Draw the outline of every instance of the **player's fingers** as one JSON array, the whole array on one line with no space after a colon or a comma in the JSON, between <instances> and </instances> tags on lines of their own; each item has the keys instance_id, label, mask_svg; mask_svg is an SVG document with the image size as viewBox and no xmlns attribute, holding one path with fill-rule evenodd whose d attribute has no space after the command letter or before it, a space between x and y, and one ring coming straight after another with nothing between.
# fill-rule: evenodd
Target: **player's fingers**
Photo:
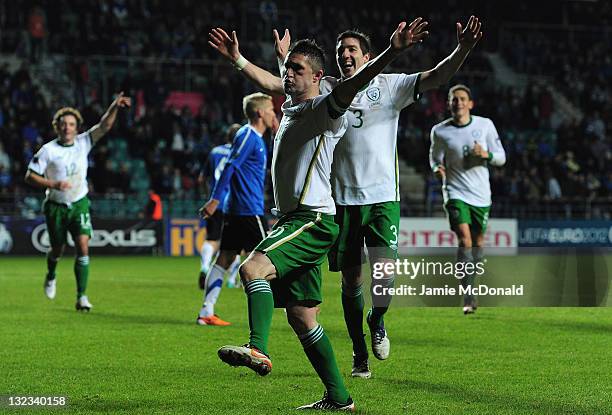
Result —
<instances>
[{"instance_id":1,"label":"player's fingers","mask_svg":"<svg viewBox=\"0 0 612 415\"><path fill-rule=\"evenodd\" d=\"M220 35L224 37L229 38L229 36L225 30L221 28L217 28L216 30L220 33Z\"/></svg>"},{"instance_id":2,"label":"player's fingers","mask_svg":"<svg viewBox=\"0 0 612 415\"><path fill-rule=\"evenodd\" d=\"M466 26L467 28L471 28L472 25L474 20L474 16L472 15L471 15Z\"/></svg>"},{"instance_id":3,"label":"player's fingers","mask_svg":"<svg viewBox=\"0 0 612 415\"><path fill-rule=\"evenodd\" d=\"M478 25L478 19L475 19L471 27L471 31L474 33L476 32Z\"/></svg>"},{"instance_id":4,"label":"player's fingers","mask_svg":"<svg viewBox=\"0 0 612 415\"><path fill-rule=\"evenodd\" d=\"M417 33L421 32L428 24L428 22L426 21L424 21L415 28L417 29L414 29L414 32Z\"/></svg>"},{"instance_id":5,"label":"player's fingers","mask_svg":"<svg viewBox=\"0 0 612 415\"><path fill-rule=\"evenodd\" d=\"M421 22L423 19L420 17L418 17L412 21L408 27L411 29L417 26L419 22Z\"/></svg>"},{"instance_id":6,"label":"player's fingers","mask_svg":"<svg viewBox=\"0 0 612 415\"><path fill-rule=\"evenodd\" d=\"M236 31L232 31L232 36L231 40L233 43L238 44L237 36Z\"/></svg>"},{"instance_id":7,"label":"player's fingers","mask_svg":"<svg viewBox=\"0 0 612 415\"><path fill-rule=\"evenodd\" d=\"M227 37L227 33L220 28L214 28L216 29L212 29L212 32L215 36L217 38L221 41L226 37Z\"/></svg>"},{"instance_id":8,"label":"player's fingers","mask_svg":"<svg viewBox=\"0 0 612 415\"><path fill-rule=\"evenodd\" d=\"M283 40L286 36L287 40L290 40L290 33L288 28L286 28L284 33Z\"/></svg>"},{"instance_id":9,"label":"player's fingers","mask_svg":"<svg viewBox=\"0 0 612 415\"><path fill-rule=\"evenodd\" d=\"M280 38L277 30L275 29L273 29L273 35L275 42L275 43L279 43L280 42Z\"/></svg>"},{"instance_id":10,"label":"player's fingers","mask_svg":"<svg viewBox=\"0 0 612 415\"><path fill-rule=\"evenodd\" d=\"M216 32L215 33L213 29L213 32L209 33L209 38L217 44L219 44L223 42L223 38L220 33Z\"/></svg>"},{"instance_id":11,"label":"player's fingers","mask_svg":"<svg viewBox=\"0 0 612 415\"><path fill-rule=\"evenodd\" d=\"M414 36L413 39L416 42L422 42L429 34L429 32L427 31L423 32L422 32Z\"/></svg>"},{"instance_id":12,"label":"player's fingers","mask_svg":"<svg viewBox=\"0 0 612 415\"><path fill-rule=\"evenodd\" d=\"M462 31L462 27L461 23L457 22L456 24L457 36L461 36L460 35Z\"/></svg>"},{"instance_id":13,"label":"player's fingers","mask_svg":"<svg viewBox=\"0 0 612 415\"><path fill-rule=\"evenodd\" d=\"M480 32L482 24L481 22L478 22L477 26L474 32L476 34L478 34Z\"/></svg>"}]
</instances>

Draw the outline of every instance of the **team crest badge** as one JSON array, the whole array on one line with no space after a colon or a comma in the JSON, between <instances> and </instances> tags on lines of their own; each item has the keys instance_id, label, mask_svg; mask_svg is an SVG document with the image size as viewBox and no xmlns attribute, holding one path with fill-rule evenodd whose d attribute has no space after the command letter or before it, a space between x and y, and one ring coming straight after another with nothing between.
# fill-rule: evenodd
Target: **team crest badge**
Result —
<instances>
[{"instance_id":1,"label":"team crest badge","mask_svg":"<svg viewBox=\"0 0 612 415\"><path fill-rule=\"evenodd\" d=\"M477 139L481 137L482 133L481 130L476 130L472 131L472 134L473 138Z\"/></svg>"},{"instance_id":2,"label":"team crest badge","mask_svg":"<svg viewBox=\"0 0 612 415\"><path fill-rule=\"evenodd\" d=\"M381 93L379 88L377 87L372 87L374 88L370 88L366 91L366 95L369 100L373 102L379 101Z\"/></svg>"}]
</instances>

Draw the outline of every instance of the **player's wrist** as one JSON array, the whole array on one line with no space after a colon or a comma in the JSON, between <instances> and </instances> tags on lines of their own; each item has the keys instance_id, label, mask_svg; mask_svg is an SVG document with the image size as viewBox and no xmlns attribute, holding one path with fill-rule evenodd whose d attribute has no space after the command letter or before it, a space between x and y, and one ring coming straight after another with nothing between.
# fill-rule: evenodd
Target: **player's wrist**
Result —
<instances>
[{"instance_id":1,"label":"player's wrist","mask_svg":"<svg viewBox=\"0 0 612 415\"><path fill-rule=\"evenodd\" d=\"M240 54L239 54L237 59L232 63L235 68L240 71L242 71L246 65L250 62Z\"/></svg>"}]
</instances>

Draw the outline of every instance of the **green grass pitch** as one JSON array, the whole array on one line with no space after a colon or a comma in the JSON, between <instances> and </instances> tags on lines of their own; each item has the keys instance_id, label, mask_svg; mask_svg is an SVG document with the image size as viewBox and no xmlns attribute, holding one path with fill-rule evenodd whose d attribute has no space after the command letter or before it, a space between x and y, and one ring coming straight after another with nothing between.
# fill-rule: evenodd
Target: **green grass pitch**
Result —
<instances>
[{"instance_id":1,"label":"green grass pitch","mask_svg":"<svg viewBox=\"0 0 612 415\"><path fill-rule=\"evenodd\" d=\"M195 319L203 295L197 288L198 259L190 258L126 257L99 257L93 253L88 294L95 307L89 315L75 312L73 260L65 256L58 268L58 295L52 302L43 295L44 257L0 258L0 395L14 395L68 396L68 409L35 409L31 413L57 413L280 414L293 413L294 407L320 399L323 389L280 309L275 311L270 346L275 370L264 379L245 368L232 368L219 361L215 353L221 345L246 343L248 332L245 295L242 290L223 288L216 312L234 324L226 328L196 326ZM348 387L360 414L612 414L612 308L481 308L475 316L463 316L459 308L398 307L389 311L386 321L393 348L389 361L380 362L371 357L372 379L350 379L351 350L342 315L338 274L325 274L325 298L319 318L331 340ZM29 413L3 406L0 413ZM523 261L516 266L530 266Z\"/></svg>"}]
</instances>

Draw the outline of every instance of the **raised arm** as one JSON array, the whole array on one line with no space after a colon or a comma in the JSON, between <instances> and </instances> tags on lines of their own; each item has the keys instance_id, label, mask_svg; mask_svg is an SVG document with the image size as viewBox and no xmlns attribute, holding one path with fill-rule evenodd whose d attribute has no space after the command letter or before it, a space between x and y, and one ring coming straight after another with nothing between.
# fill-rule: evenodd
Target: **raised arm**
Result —
<instances>
[{"instance_id":1,"label":"raised arm","mask_svg":"<svg viewBox=\"0 0 612 415\"><path fill-rule=\"evenodd\" d=\"M432 69L421 73L419 85L419 93L436 88L447 83L462 65L468 55L473 48L482 36L481 27L481 23L477 17L471 15L464 29L458 21L456 25L458 45L449 56L440 62Z\"/></svg>"},{"instance_id":2,"label":"raised arm","mask_svg":"<svg viewBox=\"0 0 612 415\"><path fill-rule=\"evenodd\" d=\"M231 38L223 28L214 28L209 34L209 45L217 51L249 80L254 83L256 87L271 95L284 95L283 87L281 78L250 62L242 56L239 50L239 44L235 30L231 32Z\"/></svg>"},{"instance_id":3,"label":"raised arm","mask_svg":"<svg viewBox=\"0 0 612 415\"><path fill-rule=\"evenodd\" d=\"M278 31L274 28L273 32L275 44L275 50L279 72L282 76L284 69L284 62L290 45L291 39L290 34L288 29L286 29L282 38L279 37Z\"/></svg>"},{"instance_id":4,"label":"raised arm","mask_svg":"<svg viewBox=\"0 0 612 415\"><path fill-rule=\"evenodd\" d=\"M332 92L336 104L343 108L347 108L359 90L367 84L401 53L415 44L420 43L430 33L424 30L428 23L419 17L408 26L405 22L401 22L391 37L389 47L380 55L363 66L350 78L337 85Z\"/></svg>"},{"instance_id":5,"label":"raised arm","mask_svg":"<svg viewBox=\"0 0 612 415\"><path fill-rule=\"evenodd\" d=\"M94 125L89 131L92 141L94 144L106 134L112 127L116 119L117 112L121 108L126 108L131 106L131 98L124 96L123 92L120 92L103 115L98 124Z\"/></svg>"}]
</instances>

